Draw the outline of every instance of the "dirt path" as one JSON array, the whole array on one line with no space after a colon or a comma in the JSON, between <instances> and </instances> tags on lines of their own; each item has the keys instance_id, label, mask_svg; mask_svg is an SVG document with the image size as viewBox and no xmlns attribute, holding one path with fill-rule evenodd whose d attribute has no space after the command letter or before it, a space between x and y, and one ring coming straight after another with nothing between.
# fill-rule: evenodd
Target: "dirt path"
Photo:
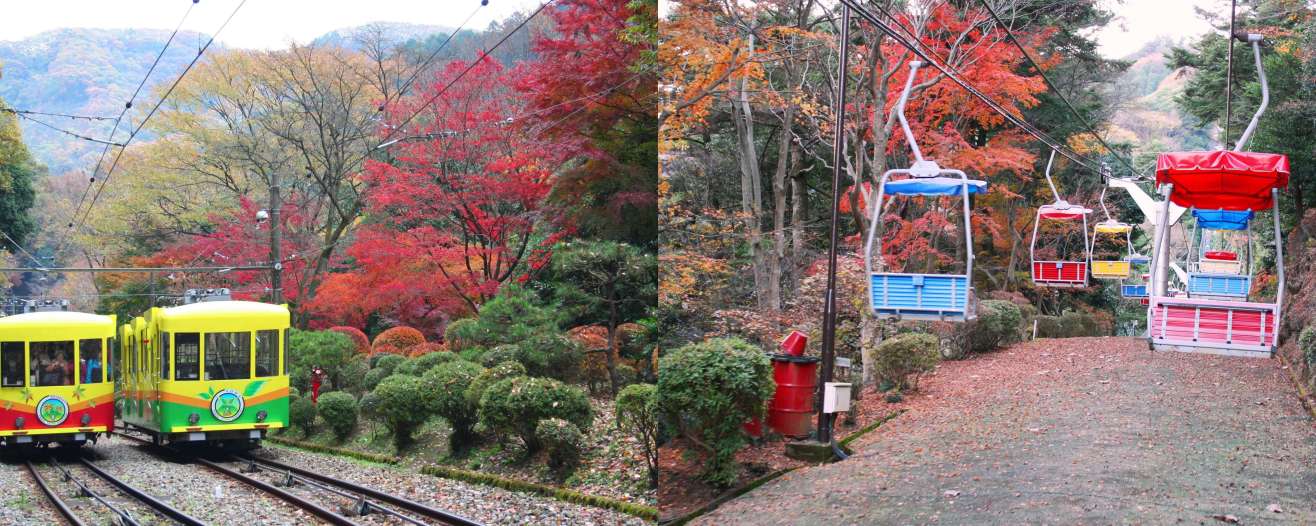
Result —
<instances>
[{"instance_id":1,"label":"dirt path","mask_svg":"<svg viewBox=\"0 0 1316 526\"><path fill-rule=\"evenodd\" d=\"M1083 338L1031 342L975 359L944 364L923 383L924 393L908 402L911 410L854 444L857 454L845 462L797 470L727 504L696 524L1086 524L1141 523L1225 524L1212 516L1232 516L1242 523L1316 523L1316 428L1294 396L1292 386L1278 361L1148 351L1143 340L1128 338Z\"/></svg>"}]
</instances>

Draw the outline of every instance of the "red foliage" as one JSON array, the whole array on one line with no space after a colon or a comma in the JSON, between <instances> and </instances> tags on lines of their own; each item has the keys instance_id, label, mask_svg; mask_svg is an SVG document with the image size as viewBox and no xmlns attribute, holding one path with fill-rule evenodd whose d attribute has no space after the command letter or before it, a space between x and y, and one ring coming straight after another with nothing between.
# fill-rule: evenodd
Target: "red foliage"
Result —
<instances>
[{"instance_id":1,"label":"red foliage","mask_svg":"<svg viewBox=\"0 0 1316 526\"><path fill-rule=\"evenodd\" d=\"M406 356L406 352L396 346L390 345L377 345L372 348L371 355L388 354L393 354L402 356Z\"/></svg>"},{"instance_id":2,"label":"red foliage","mask_svg":"<svg viewBox=\"0 0 1316 526\"><path fill-rule=\"evenodd\" d=\"M448 350L444 344L432 342L427 342L411 347L408 353L408 357L416 357L435 352L447 352Z\"/></svg>"},{"instance_id":3,"label":"red foliage","mask_svg":"<svg viewBox=\"0 0 1316 526\"><path fill-rule=\"evenodd\" d=\"M432 134L433 139L400 142L392 148L395 164L370 161L363 176L369 186L364 198L368 212L376 221L360 228L347 252L358 268L327 277L311 309L317 316L342 323L358 323L374 311L402 323L436 331L450 319L475 311L506 281L537 273L547 259L547 248L569 232L548 220L544 200L554 171L571 148L509 125L506 121L525 112L521 100L507 88L514 75L486 56L461 80L431 104L401 133L405 136ZM389 120L400 121L467 66L453 61L414 98L388 108Z\"/></svg>"},{"instance_id":4,"label":"red foliage","mask_svg":"<svg viewBox=\"0 0 1316 526\"><path fill-rule=\"evenodd\" d=\"M370 341L364 332L352 326L336 326L328 328L328 330L341 333L349 337L355 345L355 350L357 354L369 354L371 349Z\"/></svg>"},{"instance_id":5,"label":"red foliage","mask_svg":"<svg viewBox=\"0 0 1316 526\"><path fill-rule=\"evenodd\" d=\"M244 196L239 199L238 207L227 212L210 215L209 220L214 226L210 233L182 238L150 257L136 259L135 264L151 266L213 266L269 264L269 223L255 221L256 213L264 207ZM306 215L297 204L301 199L295 194L288 197L281 211L280 220L284 233L281 249L285 259L283 263L283 300L296 304L305 291L309 270L306 259L294 256L317 248L316 237ZM227 287L232 289L234 299L260 299L268 294L270 283L270 272L262 270L237 270L223 273L200 275L186 275L181 287Z\"/></svg>"},{"instance_id":6,"label":"red foliage","mask_svg":"<svg viewBox=\"0 0 1316 526\"><path fill-rule=\"evenodd\" d=\"M426 343L424 335L418 330L414 328L405 326L398 326L386 330L377 335L373 343L376 352L379 352L379 347L390 347L398 349L398 354L406 354L414 347Z\"/></svg>"}]
</instances>

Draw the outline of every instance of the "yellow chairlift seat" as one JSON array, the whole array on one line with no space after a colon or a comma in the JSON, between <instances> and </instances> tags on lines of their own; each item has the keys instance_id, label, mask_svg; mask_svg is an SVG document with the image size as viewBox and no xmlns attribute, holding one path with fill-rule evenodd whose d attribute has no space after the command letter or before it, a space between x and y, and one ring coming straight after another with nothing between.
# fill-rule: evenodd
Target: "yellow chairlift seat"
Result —
<instances>
[{"instance_id":1,"label":"yellow chairlift seat","mask_svg":"<svg viewBox=\"0 0 1316 526\"><path fill-rule=\"evenodd\" d=\"M1131 274L1131 262L1126 258L1115 260L1099 260L1094 258L1092 262L1092 277L1100 279L1127 279ZM1094 229L1093 242L1102 235L1108 235L1123 236L1127 248L1131 248L1131 243L1129 239L1133 227L1127 224L1108 220L1097 224Z\"/></svg>"}]
</instances>

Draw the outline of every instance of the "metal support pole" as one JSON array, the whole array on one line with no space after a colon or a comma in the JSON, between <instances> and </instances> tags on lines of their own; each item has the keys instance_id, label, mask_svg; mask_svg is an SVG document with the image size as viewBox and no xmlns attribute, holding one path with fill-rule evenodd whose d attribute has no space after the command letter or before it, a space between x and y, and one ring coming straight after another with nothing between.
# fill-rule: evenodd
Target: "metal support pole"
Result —
<instances>
[{"instance_id":1,"label":"metal support pole","mask_svg":"<svg viewBox=\"0 0 1316 526\"><path fill-rule=\"evenodd\" d=\"M1166 295L1168 285L1169 245L1170 237L1169 232L1170 224L1168 220L1170 204L1169 196L1173 186L1171 183L1164 186L1164 200L1161 204L1161 209L1156 219L1157 223L1156 244L1154 249L1153 270L1153 279L1151 297L1162 297Z\"/></svg>"},{"instance_id":2,"label":"metal support pole","mask_svg":"<svg viewBox=\"0 0 1316 526\"><path fill-rule=\"evenodd\" d=\"M1277 344L1285 293L1285 266L1283 250L1283 236L1281 231L1279 201L1279 188L1272 188L1274 236L1275 242L1277 275L1278 281L1275 313L1274 317L1276 341Z\"/></svg>"},{"instance_id":3,"label":"metal support pole","mask_svg":"<svg viewBox=\"0 0 1316 526\"><path fill-rule=\"evenodd\" d=\"M271 173L269 218L271 223L270 242L271 274L271 303L276 304L282 303L282 267L281 244L282 239L280 215L281 204L279 171L275 170Z\"/></svg>"},{"instance_id":4,"label":"metal support pole","mask_svg":"<svg viewBox=\"0 0 1316 526\"><path fill-rule=\"evenodd\" d=\"M832 382L835 357L836 290L837 254L839 239L839 209L841 197L845 114L848 73L849 31L851 12L848 4L843 4L839 35L838 85L834 129L833 176L833 192L831 209L829 254L822 328L822 355L819 385L819 396L827 382ZM831 441L831 423L827 414L823 413L822 404L817 403L817 440L826 443Z\"/></svg>"}]
</instances>

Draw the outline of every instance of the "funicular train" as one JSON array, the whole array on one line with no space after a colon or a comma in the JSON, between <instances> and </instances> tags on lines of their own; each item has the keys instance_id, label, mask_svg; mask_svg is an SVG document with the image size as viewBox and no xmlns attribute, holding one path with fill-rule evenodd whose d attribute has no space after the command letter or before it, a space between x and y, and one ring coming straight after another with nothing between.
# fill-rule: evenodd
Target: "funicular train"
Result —
<instances>
[{"instance_id":1,"label":"funicular train","mask_svg":"<svg viewBox=\"0 0 1316 526\"><path fill-rule=\"evenodd\" d=\"M155 443L201 443L240 449L256 446L269 430L287 427L289 382L283 357L291 318L287 306L230 299L229 289L189 289L181 306L155 307L120 327L120 410L124 428L149 434Z\"/></svg>"},{"instance_id":2,"label":"funicular train","mask_svg":"<svg viewBox=\"0 0 1316 526\"><path fill-rule=\"evenodd\" d=\"M116 316L67 311L68 301L48 300L21 300L14 302L16 314L0 318L0 440L6 446L81 446L114 428L114 389L105 352L114 346Z\"/></svg>"}]
</instances>

